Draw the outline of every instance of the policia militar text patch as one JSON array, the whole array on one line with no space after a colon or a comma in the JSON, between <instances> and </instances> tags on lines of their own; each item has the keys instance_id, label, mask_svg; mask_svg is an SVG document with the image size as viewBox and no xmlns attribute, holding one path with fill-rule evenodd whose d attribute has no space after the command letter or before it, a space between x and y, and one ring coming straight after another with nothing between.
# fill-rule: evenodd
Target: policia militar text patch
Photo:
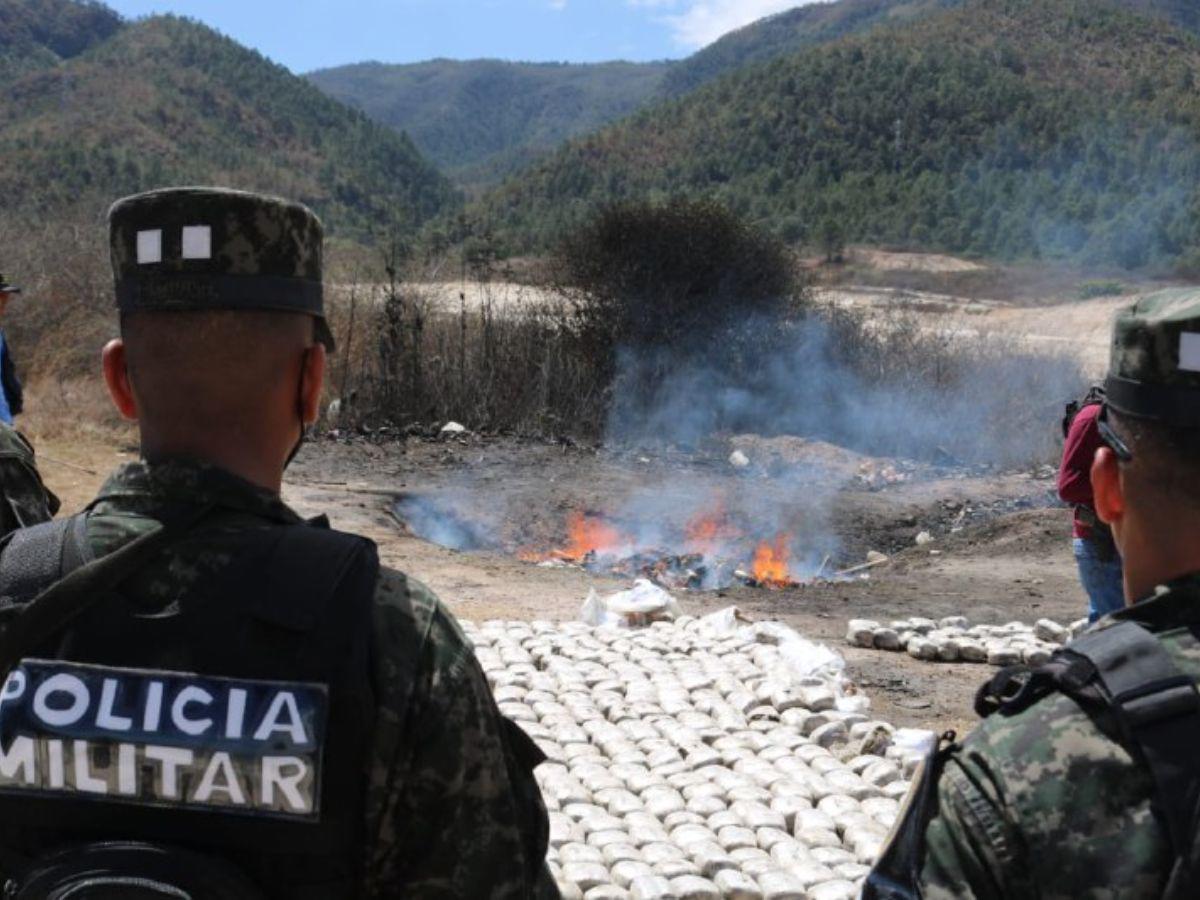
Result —
<instances>
[{"instance_id":1,"label":"policia militar text patch","mask_svg":"<svg viewBox=\"0 0 1200 900\"><path fill-rule=\"evenodd\" d=\"M0 792L99 798L160 807L180 807L315 821L319 812L321 762L328 711L328 688L319 684L252 680L97 666L58 661L24 660L9 674L0 693Z\"/></svg>"}]
</instances>

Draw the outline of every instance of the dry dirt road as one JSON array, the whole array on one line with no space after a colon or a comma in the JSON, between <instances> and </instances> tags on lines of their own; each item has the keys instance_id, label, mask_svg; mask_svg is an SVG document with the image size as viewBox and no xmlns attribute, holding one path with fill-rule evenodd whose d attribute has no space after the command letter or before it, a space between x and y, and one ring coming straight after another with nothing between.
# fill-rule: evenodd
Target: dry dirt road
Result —
<instances>
[{"instance_id":1,"label":"dry dirt road","mask_svg":"<svg viewBox=\"0 0 1200 900\"><path fill-rule=\"evenodd\" d=\"M1137 295L1110 297L1052 305L1024 305L972 300L942 294L891 288L842 286L817 291L818 300L835 306L877 313L880 324L887 325L886 313L901 312L915 316L924 329L962 342L976 342L989 335L1010 340L1035 351L1071 356L1078 361L1087 377L1098 378L1107 370L1112 318L1119 309L1133 302Z\"/></svg>"}]
</instances>

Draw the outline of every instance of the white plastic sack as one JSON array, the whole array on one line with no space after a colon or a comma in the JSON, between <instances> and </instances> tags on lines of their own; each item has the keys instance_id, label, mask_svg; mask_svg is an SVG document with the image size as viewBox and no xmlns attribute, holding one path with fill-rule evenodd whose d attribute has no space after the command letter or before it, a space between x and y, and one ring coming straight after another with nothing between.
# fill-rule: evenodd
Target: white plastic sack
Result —
<instances>
[{"instance_id":1,"label":"white plastic sack","mask_svg":"<svg viewBox=\"0 0 1200 900\"><path fill-rule=\"evenodd\" d=\"M837 698L835 707L839 712L864 714L868 712L870 708L870 698L863 694L840 694Z\"/></svg>"},{"instance_id":2,"label":"white plastic sack","mask_svg":"<svg viewBox=\"0 0 1200 900\"><path fill-rule=\"evenodd\" d=\"M902 728L895 731L892 737L892 746L914 754L927 755L937 746L938 738L935 732L923 729Z\"/></svg>"},{"instance_id":3,"label":"white plastic sack","mask_svg":"<svg viewBox=\"0 0 1200 900\"><path fill-rule=\"evenodd\" d=\"M592 626L607 626L616 624L616 617L609 613L600 597L593 587L582 605L580 616L581 621Z\"/></svg>"},{"instance_id":4,"label":"white plastic sack","mask_svg":"<svg viewBox=\"0 0 1200 900\"><path fill-rule=\"evenodd\" d=\"M645 579L638 579L631 589L600 598L593 588L581 608L581 620L595 626L641 627L656 621L672 621L682 613L674 597L660 587Z\"/></svg>"},{"instance_id":5,"label":"white plastic sack","mask_svg":"<svg viewBox=\"0 0 1200 900\"><path fill-rule=\"evenodd\" d=\"M780 642L779 650L793 678L818 677L825 678L840 683L845 667L845 661L843 657L825 645L815 643L801 637L793 632L788 638Z\"/></svg>"},{"instance_id":6,"label":"white plastic sack","mask_svg":"<svg viewBox=\"0 0 1200 900\"><path fill-rule=\"evenodd\" d=\"M739 609L735 606L730 606L716 612L703 616L699 621L701 628L717 637L729 637L736 633L739 627Z\"/></svg>"}]
</instances>

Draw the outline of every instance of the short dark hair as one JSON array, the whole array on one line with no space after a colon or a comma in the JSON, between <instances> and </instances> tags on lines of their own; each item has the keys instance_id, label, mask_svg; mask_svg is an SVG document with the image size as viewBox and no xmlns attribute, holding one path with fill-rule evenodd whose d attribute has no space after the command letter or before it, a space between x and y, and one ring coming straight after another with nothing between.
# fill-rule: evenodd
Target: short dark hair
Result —
<instances>
[{"instance_id":1,"label":"short dark hair","mask_svg":"<svg viewBox=\"0 0 1200 900\"><path fill-rule=\"evenodd\" d=\"M1158 488L1193 505L1200 507L1200 428L1182 427L1121 414L1110 408L1108 412L1110 422L1132 451L1134 465Z\"/></svg>"}]
</instances>

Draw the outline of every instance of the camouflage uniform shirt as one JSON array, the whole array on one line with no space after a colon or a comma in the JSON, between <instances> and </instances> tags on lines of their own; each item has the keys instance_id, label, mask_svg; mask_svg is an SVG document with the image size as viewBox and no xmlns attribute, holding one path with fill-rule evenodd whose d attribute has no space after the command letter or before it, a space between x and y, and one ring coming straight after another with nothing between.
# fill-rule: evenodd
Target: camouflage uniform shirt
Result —
<instances>
[{"instance_id":1,"label":"camouflage uniform shirt","mask_svg":"<svg viewBox=\"0 0 1200 900\"><path fill-rule=\"evenodd\" d=\"M36 467L33 447L17 430L0 423L0 538L21 527L27 527L49 521L59 508L59 499L46 488Z\"/></svg>"},{"instance_id":2,"label":"camouflage uniform shirt","mask_svg":"<svg viewBox=\"0 0 1200 900\"><path fill-rule=\"evenodd\" d=\"M983 722L946 763L939 782L936 814L927 829L921 882L926 900L1005 898L1064 900L1161 897L1173 860L1167 833L1151 813L1152 781L1149 772L1114 741L1070 698L1055 692L1014 715L994 714ZM1097 628L1130 618L1156 633L1182 672L1200 677L1200 644L1192 632L1200 622L1200 574L1172 582L1154 597L1105 619Z\"/></svg>"},{"instance_id":3,"label":"camouflage uniform shirt","mask_svg":"<svg viewBox=\"0 0 1200 900\"><path fill-rule=\"evenodd\" d=\"M546 813L532 775L532 759L518 750L512 726L498 711L481 668L456 620L427 588L397 571L381 568L373 605L372 684L377 706L368 777L365 861L368 896L515 898L558 895L545 869ZM178 461L127 464L109 478L87 516L88 542L96 556L110 553L154 527L156 513L169 503L214 504L218 511L122 586L131 603L149 612L166 607L192 583L217 576L236 555L239 531L303 521L277 496L207 464Z\"/></svg>"}]
</instances>

